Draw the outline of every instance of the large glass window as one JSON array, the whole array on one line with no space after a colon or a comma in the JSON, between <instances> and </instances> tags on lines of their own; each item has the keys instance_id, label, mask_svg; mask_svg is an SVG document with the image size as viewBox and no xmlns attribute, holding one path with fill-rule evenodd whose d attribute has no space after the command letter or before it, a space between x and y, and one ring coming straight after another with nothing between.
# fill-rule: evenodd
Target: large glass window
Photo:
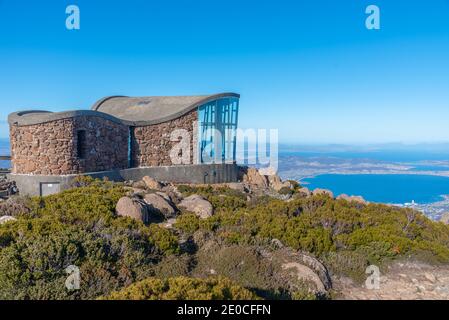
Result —
<instances>
[{"instance_id":1,"label":"large glass window","mask_svg":"<svg viewBox=\"0 0 449 320\"><path fill-rule=\"evenodd\" d=\"M235 162L236 158L236 132L238 121L238 117L239 99L235 97L227 97L209 102L199 107L199 144L198 148L199 152L199 163L212 163Z\"/></svg>"}]
</instances>

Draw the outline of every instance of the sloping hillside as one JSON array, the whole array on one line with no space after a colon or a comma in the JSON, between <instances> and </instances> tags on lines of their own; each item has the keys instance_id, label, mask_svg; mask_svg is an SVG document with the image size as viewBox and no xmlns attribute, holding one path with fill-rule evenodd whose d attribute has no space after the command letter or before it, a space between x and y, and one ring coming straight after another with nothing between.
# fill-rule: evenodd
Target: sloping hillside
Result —
<instances>
[{"instance_id":1,"label":"sloping hillside","mask_svg":"<svg viewBox=\"0 0 449 320\"><path fill-rule=\"evenodd\" d=\"M358 198L335 199L325 190L308 191L293 182L282 182L276 177L268 177L249 172L243 183L217 186L184 186L160 183L149 178L137 182L117 183L80 178L71 190L44 198L29 198L14 197L0 204L0 213L3 221L0 226L0 299L88 299L125 297L139 299L156 298L195 298L195 290L189 293L178 293L177 285L184 282L198 289L198 297L225 297L238 299L249 294L259 298L282 299L382 298L383 296L356 294L358 289L362 293L366 267L370 265L379 266L382 274L388 272L389 266L406 261L425 263L436 270L448 268L449 258L449 226L431 221L416 211L375 204L369 204ZM65 269L72 264L80 269L80 290L70 291L65 286L67 275ZM397 282L381 283L387 288ZM444 298L444 292L433 297ZM140 289L141 295L130 294ZM235 294L225 295L232 289ZM215 294L206 294L211 289Z\"/></svg>"}]
</instances>

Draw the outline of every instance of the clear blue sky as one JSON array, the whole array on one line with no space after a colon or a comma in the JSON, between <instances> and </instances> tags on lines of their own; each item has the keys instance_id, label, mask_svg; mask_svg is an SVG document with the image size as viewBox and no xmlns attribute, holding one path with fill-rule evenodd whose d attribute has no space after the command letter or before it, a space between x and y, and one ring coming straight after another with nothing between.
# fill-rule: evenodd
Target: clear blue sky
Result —
<instances>
[{"instance_id":1,"label":"clear blue sky","mask_svg":"<svg viewBox=\"0 0 449 320\"><path fill-rule=\"evenodd\" d=\"M297 0L293 1L233 0L148 0L108 1L104 0L34 1L0 0L0 137L7 136L6 116L11 112L23 109L46 109L54 111L87 108L100 97L117 94L130 95L184 95L234 91L242 94L240 124L243 128L279 128L281 142L315 143L414 142L449 141L449 0L384 0ZM68 31L65 27L65 7L70 4L79 5L81 12L81 31ZM381 8L381 31L365 29L365 8L371 3Z\"/></svg>"}]
</instances>

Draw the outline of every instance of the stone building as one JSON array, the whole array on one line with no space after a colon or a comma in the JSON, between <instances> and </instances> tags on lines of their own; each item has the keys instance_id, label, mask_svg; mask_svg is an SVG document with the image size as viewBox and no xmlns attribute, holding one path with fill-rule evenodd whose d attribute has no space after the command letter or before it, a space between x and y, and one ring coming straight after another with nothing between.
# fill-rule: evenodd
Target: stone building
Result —
<instances>
[{"instance_id":1,"label":"stone building","mask_svg":"<svg viewBox=\"0 0 449 320\"><path fill-rule=\"evenodd\" d=\"M239 96L233 92L204 96L146 97L135 98L120 96L107 97L95 103L90 110L83 110L60 112L55 113L46 111L25 111L9 114L12 169L9 179L16 181L21 194L44 195L58 192L67 187L72 179L78 175L88 175L96 177L107 177L113 180L136 180L148 175L162 181L193 183L215 183L236 181L238 173L236 162L236 131L238 118Z\"/></svg>"}]
</instances>

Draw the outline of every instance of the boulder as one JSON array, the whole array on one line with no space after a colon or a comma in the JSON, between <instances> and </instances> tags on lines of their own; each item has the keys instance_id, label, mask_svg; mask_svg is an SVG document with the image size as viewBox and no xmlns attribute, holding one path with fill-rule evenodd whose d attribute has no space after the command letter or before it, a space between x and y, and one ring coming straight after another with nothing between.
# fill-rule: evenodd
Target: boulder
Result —
<instances>
[{"instance_id":1,"label":"boulder","mask_svg":"<svg viewBox=\"0 0 449 320\"><path fill-rule=\"evenodd\" d=\"M148 176L144 176L142 179L142 180L145 184L147 188L155 190L160 190L163 186L161 183L154 179Z\"/></svg>"},{"instance_id":2,"label":"boulder","mask_svg":"<svg viewBox=\"0 0 449 320\"><path fill-rule=\"evenodd\" d=\"M278 191L284 187L290 187L290 184L284 184L278 175L269 175L267 177L269 184L270 187L276 191Z\"/></svg>"},{"instance_id":3,"label":"boulder","mask_svg":"<svg viewBox=\"0 0 449 320\"><path fill-rule=\"evenodd\" d=\"M146 189L147 187L144 181L139 181L131 183L131 187L135 189Z\"/></svg>"},{"instance_id":4,"label":"boulder","mask_svg":"<svg viewBox=\"0 0 449 320\"><path fill-rule=\"evenodd\" d=\"M0 217L0 225L10 222L16 221L18 220L14 217L10 216L4 216Z\"/></svg>"},{"instance_id":5,"label":"boulder","mask_svg":"<svg viewBox=\"0 0 449 320\"><path fill-rule=\"evenodd\" d=\"M270 188L277 192L283 188L287 188L294 189L291 183L287 181L283 182L281 178L277 174L275 169L271 167L267 168L262 168L258 169L254 168L248 168L243 178L243 182L248 185L253 189L265 190Z\"/></svg>"},{"instance_id":6,"label":"boulder","mask_svg":"<svg viewBox=\"0 0 449 320\"><path fill-rule=\"evenodd\" d=\"M271 167L264 167L266 168L262 168L258 169L259 174L266 176L275 176L277 174L277 170L275 168Z\"/></svg>"},{"instance_id":7,"label":"boulder","mask_svg":"<svg viewBox=\"0 0 449 320\"><path fill-rule=\"evenodd\" d=\"M167 193L158 191L158 192L155 193L160 196L166 200L170 202L173 200L171 198Z\"/></svg>"},{"instance_id":8,"label":"boulder","mask_svg":"<svg viewBox=\"0 0 449 320\"><path fill-rule=\"evenodd\" d=\"M313 195L312 190L311 192L308 188L304 187L299 189L298 189L297 193L303 196L304 197L309 197Z\"/></svg>"},{"instance_id":9,"label":"boulder","mask_svg":"<svg viewBox=\"0 0 449 320\"><path fill-rule=\"evenodd\" d=\"M224 185L233 190L235 190L243 193L247 191L244 184L242 183L227 183Z\"/></svg>"},{"instance_id":10,"label":"boulder","mask_svg":"<svg viewBox=\"0 0 449 320\"><path fill-rule=\"evenodd\" d=\"M159 227L160 226L166 229L172 229L174 228L174 224L178 221L177 220L176 218L172 218L170 219L169 219L161 223L159 223Z\"/></svg>"},{"instance_id":11,"label":"boulder","mask_svg":"<svg viewBox=\"0 0 449 320\"><path fill-rule=\"evenodd\" d=\"M149 212L147 207L145 203L141 200L133 198L127 197L121 197L117 203L116 208L116 212L118 216L129 217L141 222L145 223L149 223Z\"/></svg>"},{"instance_id":12,"label":"boulder","mask_svg":"<svg viewBox=\"0 0 449 320\"><path fill-rule=\"evenodd\" d=\"M126 190L126 194L131 197L136 196L143 196L147 191L143 189L139 188L125 186L124 189Z\"/></svg>"},{"instance_id":13,"label":"boulder","mask_svg":"<svg viewBox=\"0 0 449 320\"><path fill-rule=\"evenodd\" d=\"M445 224L449 224L449 212L445 212L447 213L442 214L439 221L445 223Z\"/></svg>"},{"instance_id":14,"label":"boulder","mask_svg":"<svg viewBox=\"0 0 449 320\"><path fill-rule=\"evenodd\" d=\"M258 170L255 168L248 168L247 172L246 173L243 177L243 182L249 184L251 187L259 189L267 189L269 185L269 184L268 180L266 176L260 174Z\"/></svg>"},{"instance_id":15,"label":"boulder","mask_svg":"<svg viewBox=\"0 0 449 320\"><path fill-rule=\"evenodd\" d=\"M317 188L313 190L313 195L327 195L332 198L334 198L333 192L329 190L325 189L324 189Z\"/></svg>"},{"instance_id":16,"label":"boulder","mask_svg":"<svg viewBox=\"0 0 449 320\"><path fill-rule=\"evenodd\" d=\"M192 195L182 200L177 206L186 210L194 213L199 217L202 219L206 219L212 216L213 214L213 208L210 202L203 198L202 196L198 195Z\"/></svg>"},{"instance_id":17,"label":"boulder","mask_svg":"<svg viewBox=\"0 0 449 320\"><path fill-rule=\"evenodd\" d=\"M165 198L159 194L152 193L144 195L144 202L147 204L151 214L158 215L162 215L166 219L172 218L176 216L176 211L169 198Z\"/></svg>"},{"instance_id":18,"label":"boulder","mask_svg":"<svg viewBox=\"0 0 449 320\"><path fill-rule=\"evenodd\" d=\"M169 184L163 188L164 192L165 193L170 197L172 201L176 203L178 201L182 200L183 198L183 196L181 192L179 191L177 186L175 185Z\"/></svg>"},{"instance_id":19,"label":"boulder","mask_svg":"<svg viewBox=\"0 0 449 320\"><path fill-rule=\"evenodd\" d=\"M293 280L306 281L309 285L309 289L311 292L325 294L332 286L331 278L325 266L318 260L314 257L304 252L297 252L290 248L284 247L270 254L269 255L271 259L280 263L283 277L289 277ZM295 281L291 282L291 286L295 287Z\"/></svg>"},{"instance_id":20,"label":"boulder","mask_svg":"<svg viewBox=\"0 0 449 320\"><path fill-rule=\"evenodd\" d=\"M271 244L277 249L281 249L285 247L284 246L282 242L278 239L275 238L271 240Z\"/></svg>"},{"instance_id":21,"label":"boulder","mask_svg":"<svg viewBox=\"0 0 449 320\"><path fill-rule=\"evenodd\" d=\"M354 202L362 204L367 204L367 202L363 197L359 196L349 196L345 194L341 194L335 199L340 200L345 200L349 202Z\"/></svg>"},{"instance_id":22,"label":"boulder","mask_svg":"<svg viewBox=\"0 0 449 320\"><path fill-rule=\"evenodd\" d=\"M282 270L299 281L303 281L309 284L314 287L309 287L309 290L312 292L322 293L323 294L327 292L321 280L317 274L310 268L300 263L296 262L287 262L281 265Z\"/></svg>"}]
</instances>

